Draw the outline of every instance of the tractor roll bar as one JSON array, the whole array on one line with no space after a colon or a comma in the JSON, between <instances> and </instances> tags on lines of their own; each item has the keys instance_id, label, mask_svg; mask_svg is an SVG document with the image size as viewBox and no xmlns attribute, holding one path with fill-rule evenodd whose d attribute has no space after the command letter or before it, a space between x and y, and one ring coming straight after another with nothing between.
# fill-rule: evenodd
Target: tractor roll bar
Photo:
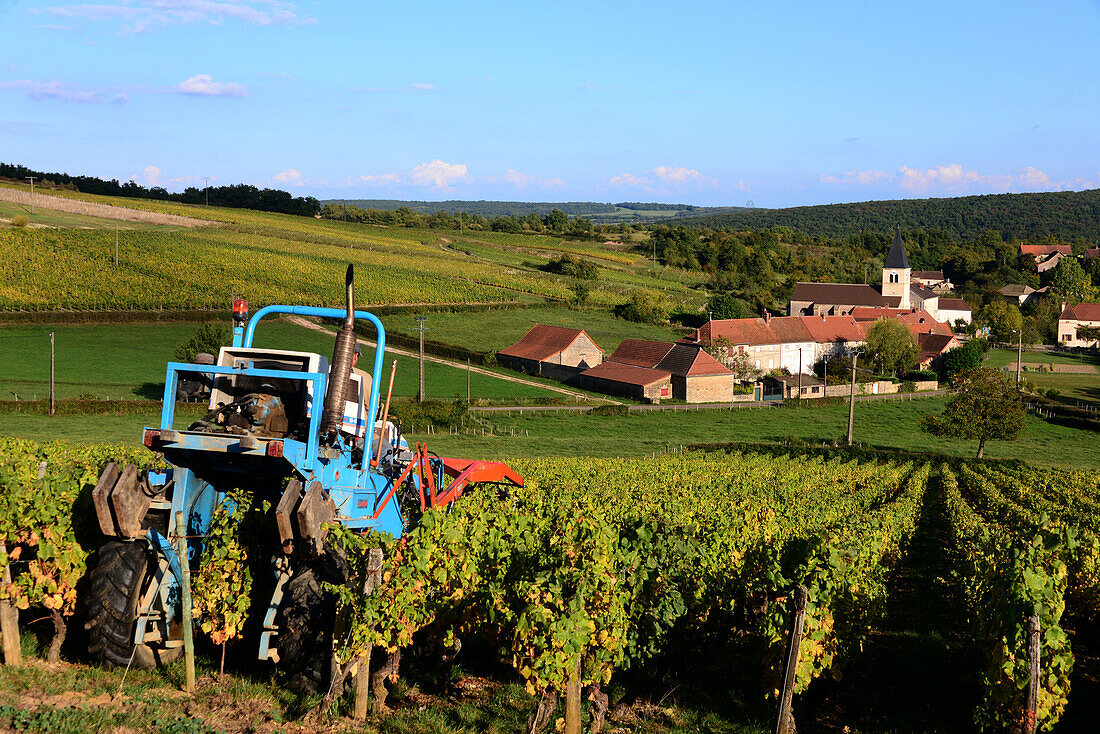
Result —
<instances>
[{"instance_id":1,"label":"tractor roll bar","mask_svg":"<svg viewBox=\"0 0 1100 734\"><path fill-rule=\"evenodd\" d=\"M365 432L364 457L373 457L372 446L375 418L378 406L379 391L385 347L385 330L380 320L374 315L366 311L355 310L355 319L366 319L374 325L377 333L377 341L373 368L370 398L366 421ZM237 335L234 336L234 346L251 348L256 326L263 317L272 314L284 314L343 319L347 314L346 309L302 306L270 305L257 311L249 321L241 343L237 343Z\"/></svg>"}]
</instances>

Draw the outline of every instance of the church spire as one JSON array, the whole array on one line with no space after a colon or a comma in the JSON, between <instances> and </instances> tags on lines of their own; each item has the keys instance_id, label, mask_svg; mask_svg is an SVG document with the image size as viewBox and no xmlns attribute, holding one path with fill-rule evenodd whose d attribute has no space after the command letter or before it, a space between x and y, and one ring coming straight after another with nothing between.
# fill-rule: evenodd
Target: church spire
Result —
<instances>
[{"instance_id":1,"label":"church spire","mask_svg":"<svg viewBox=\"0 0 1100 734\"><path fill-rule=\"evenodd\" d=\"M900 230L900 224L896 229L895 236L884 265L885 268L896 269L909 269L910 265L907 257L905 248Z\"/></svg>"}]
</instances>

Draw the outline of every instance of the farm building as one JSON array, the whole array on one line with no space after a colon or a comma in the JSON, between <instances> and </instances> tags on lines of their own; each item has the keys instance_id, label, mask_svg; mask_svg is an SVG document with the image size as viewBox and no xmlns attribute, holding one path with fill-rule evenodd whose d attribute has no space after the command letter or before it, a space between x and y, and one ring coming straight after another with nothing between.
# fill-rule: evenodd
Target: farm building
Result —
<instances>
[{"instance_id":1,"label":"farm building","mask_svg":"<svg viewBox=\"0 0 1100 734\"><path fill-rule=\"evenodd\" d=\"M621 364L671 374L672 398L690 403L711 402L724 402L732 399L735 380L732 372L698 346L684 343L669 343L627 338L607 359L606 364Z\"/></svg>"},{"instance_id":2,"label":"farm building","mask_svg":"<svg viewBox=\"0 0 1100 734\"><path fill-rule=\"evenodd\" d=\"M1020 284L1007 284L998 290L1006 299L1014 299L1018 301L1018 305L1023 305L1047 292L1048 288L1034 289L1029 286Z\"/></svg>"},{"instance_id":3,"label":"farm building","mask_svg":"<svg viewBox=\"0 0 1100 734\"><path fill-rule=\"evenodd\" d=\"M825 386L823 381L811 375L802 375L800 380L799 375L766 376L763 380L765 394L770 394L780 393L784 399L797 397L808 398L818 398L825 397Z\"/></svg>"},{"instance_id":4,"label":"farm building","mask_svg":"<svg viewBox=\"0 0 1100 734\"><path fill-rule=\"evenodd\" d=\"M498 360L502 365L531 374L562 380L570 379L587 369L603 362L603 350L581 329L535 324L521 340L497 353Z\"/></svg>"},{"instance_id":5,"label":"farm building","mask_svg":"<svg viewBox=\"0 0 1100 734\"><path fill-rule=\"evenodd\" d=\"M656 402L672 397L671 372L607 361L580 373L577 383L582 388L611 395Z\"/></svg>"},{"instance_id":6,"label":"farm building","mask_svg":"<svg viewBox=\"0 0 1100 734\"><path fill-rule=\"evenodd\" d=\"M931 367L938 363L939 358L946 352L961 345L960 341L952 334L930 333L922 333L917 335L918 359L918 367L923 369Z\"/></svg>"},{"instance_id":7,"label":"farm building","mask_svg":"<svg viewBox=\"0 0 1100 734\"><path fill-rule=\"evenodd\" d=\"M1100 303L1079 303L1073 306L1064 307L1058 321L1058 340L1067 346L1074 347L1100 347L1100 337L1097 332L1100 328ZM1092 334L1083 334L1082 330L1089 330Z\"/></svg>"}]
</instances>

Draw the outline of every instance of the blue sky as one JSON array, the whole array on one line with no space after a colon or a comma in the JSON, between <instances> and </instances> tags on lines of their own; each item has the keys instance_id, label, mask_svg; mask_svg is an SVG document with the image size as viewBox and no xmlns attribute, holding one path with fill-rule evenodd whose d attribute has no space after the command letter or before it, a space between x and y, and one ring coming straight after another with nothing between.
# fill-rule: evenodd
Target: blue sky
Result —
<instances>
[{"instance_id":1,"label":"blue sky","mask_svg":"<svg viewBox=\"0 0 1100 734\"><path fill-rule=\"evenodd\" d=\"M739 3L731 2L297 2L274 0L142 0L41 3L0 0L0 161L168 187L245 182L328 198L501 199L565 201L659 201L714 205L784 206L874 199L1100 188L1100 6L1098 2Z\"/></svg>"}]
</instances>

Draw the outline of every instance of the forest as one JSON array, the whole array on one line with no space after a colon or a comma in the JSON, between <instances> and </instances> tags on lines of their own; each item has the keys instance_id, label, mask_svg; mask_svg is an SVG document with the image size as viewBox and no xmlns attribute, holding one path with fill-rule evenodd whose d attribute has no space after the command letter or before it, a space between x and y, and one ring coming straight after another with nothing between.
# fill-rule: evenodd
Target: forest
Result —
<instances>
[{"instance_id":1,"label":"forest","mask_svg":"<svg viewBox=\"0 0 1100 734\"><path fill-rule=\"evenodd\" d=\"M201 188L188 187L179 193L168 192L164 187L155 186L147 188L131 180L121 183L116 179L107 180L92 176L73 176L63 173L36 171L21 165L0 163L0 178L25 183L27 178L36 178L36 185L45 184L54 188L62 188L83 193L107 196L162 200L190 204L207 204L220 207L239 208L304 216L314 216L321 211L320 201L313 197L295 197L285 191L242 184Z\"/></svg>"}]
</instances>

